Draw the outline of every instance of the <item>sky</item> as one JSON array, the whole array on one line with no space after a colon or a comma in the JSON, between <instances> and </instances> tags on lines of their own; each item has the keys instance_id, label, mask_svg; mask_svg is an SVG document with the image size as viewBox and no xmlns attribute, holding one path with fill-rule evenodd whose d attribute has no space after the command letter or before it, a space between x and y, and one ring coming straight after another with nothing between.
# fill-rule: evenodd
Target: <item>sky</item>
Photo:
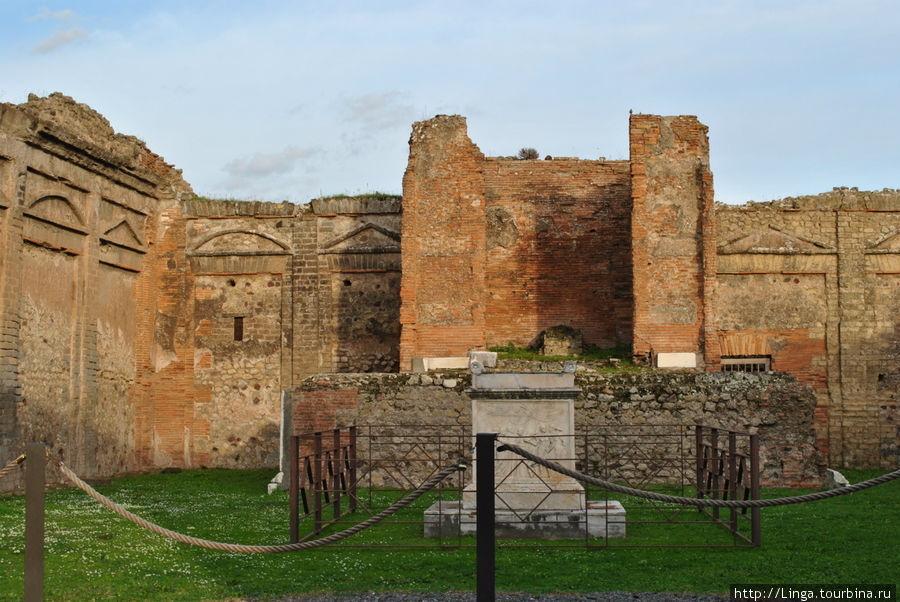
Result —
<instances>
[{"instance_id":1,"label":"sky","mask_svg":"<svg viewBox=\"0 0 900 602\"><path fill-rule=\"evenodd\" d=\"M628 111L666 115L693 114L709 127L711 165L717 202L739 203L826 192L839 185L868 190L900 187L900 3L895 0L735 1L508 1L360 2L135 0L73 2L0 0L0 102L22 103L31 92L43 96L59 90L105 115L117 132L134 135L180 169L198 194L211 197L303 203L318 196L372 192L401 193L412 123L441 113L467 116L469 136L487 156L515 155L521 147L534 147L543 155L628 159Z\"/></svg>"}]
</instances>

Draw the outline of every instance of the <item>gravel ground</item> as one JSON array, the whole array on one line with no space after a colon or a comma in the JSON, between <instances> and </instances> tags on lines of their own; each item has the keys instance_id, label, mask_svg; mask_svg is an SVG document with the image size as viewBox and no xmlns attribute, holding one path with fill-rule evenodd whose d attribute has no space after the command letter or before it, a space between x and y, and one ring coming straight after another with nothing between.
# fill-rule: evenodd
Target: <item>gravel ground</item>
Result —
<instances>
[{"instance_id":1,"label":"gravel ground","mask_svg":"<svg viewBox=\"0 0 900 602\"><path fill-rule=\"evenodd\" d=\"M498 593L496 597L498 602L528 602L532 601L553 602L572 602L587 601L610 602L719 602L730 599L725 595L696 594L684 593L637 592L601 592L585 594L545 594L535 595L524 593ZM381 593L363 592L339 596L315 595L280 598L279 602L327 602L350 601L375 602L414 602L435 601L462 602L475 601L475 593L444 593L440 594L418 593Z\"/></svg>"}]
</instances>

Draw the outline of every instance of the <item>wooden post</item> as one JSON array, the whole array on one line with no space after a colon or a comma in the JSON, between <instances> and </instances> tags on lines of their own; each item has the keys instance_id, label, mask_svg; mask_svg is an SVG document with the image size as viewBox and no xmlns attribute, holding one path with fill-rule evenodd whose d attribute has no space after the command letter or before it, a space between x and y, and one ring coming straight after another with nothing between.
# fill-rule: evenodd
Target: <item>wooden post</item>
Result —
<instances>
[{"instance_id":1,"label":"wooden post","mask_svg":"<svg viewBox=\"0 0 900 602\"><path fill-rule=\"evenodd\" d=\"M313 491L314 513L314 532L317 533L322 530L322 515L323 475L323 465L322 432L315 432L314 437L314 463L313 470L314 474Z\"/></svg>"},{"instance_id":2,"label":"wooden post","mask_svg":"<svg viewBox=\"0 0 900 602\"><path fill-rule=\"evenodd\" d=\"M710 432L710 449L711 451L709 465L709 469L712 474L712 497L715 499L722 499L722 486L720 477L721 467L721 460L718 447L718 429L712 428ZM719 507L715 505L712 509L713 519L719 520Z\"/></svg>"},{"instance_id":3,"label":"wooden post","mask_svg":"<svg viewBox=\"0 0 900 602\"><path fill-rule=\"evenodd\" d=\"M751 499L760 499L760 479L759 456L759 434L750 434L750 441L751 488ZM755 507L751 509L751 539L753 546L758 547L761 545L761 520L759 507Z\"/></svg>"},{"instance_id":4,"label":"wooden post","mask_svg":"<svg viewBox=\"0 0 900 602\"><path fill-rule=\"evenodd\" d=\"M349 508L350 512L355 512L357 508L357 426L350 426L349 445L350 466L349 479L350 483L349 490Z\"/></svg>"},{"instance_id":5,"label":"wooden post","mask_svg":"<svg viewBox=\"0 0 900 602\"><path fill-rule=\"evenodd\" d=\"M341 435L340 428L335 428L333 432L332 472L331 484L333 507L333 516L334 520L338 520L341 514L340 510L341 500L340 478L343 472L341 460Z\"/></svg>"},{"instance_id":6,"label":"wooden post","mask_svg":"<svg viewBox=\"0 0 900 602\"><path fill-rule=\"evenodd\" d=\"M696 475L696 498L702 498L704 494L704 477L703 454L703 427L700 425L696 425L695 430ZM698 511L702 511L703 507L698 507Z\"/></svg>"},{"instance_id":7,"label":"wooden post","mask_svg":"<svg viewBox=\"0 0 900 602\"><path fill-rule=\"evenodd\" d=\"M26 447L26 475L25 479L26 495L25 554L24 601L29 602L43 600L44 553L45 485L45 473L47 446L42 443L28 443Z\"/></svg>"},{"instance_id":8,"label":"wooden post","mask_svg":"<svg viewBox=\"0 0 900 602\"><path fill-rule=\"evenodd\" d=\"M294 434L290 439L290 480L289 484L290 488L290 542L295 543L299 541L299 459L300 437Z\"/></svg>"},{"instance_id":9,"label":"wooden post","mask_svg":"<svg viewBox=\"0 0 900 602\"><path fill-rule=\"evenodd\" d=\"M737 469L736 465L737 457L736 440L737 436L734 431L729 431L728 436L728 443L729 447L728 454L728 470L729 490L727 494L729 500L736 500L738 487L737 478ZM735 508L730 508L730 523L732 531L736 537L738 529L738 510Z\"/></svg>"}]
</instances>

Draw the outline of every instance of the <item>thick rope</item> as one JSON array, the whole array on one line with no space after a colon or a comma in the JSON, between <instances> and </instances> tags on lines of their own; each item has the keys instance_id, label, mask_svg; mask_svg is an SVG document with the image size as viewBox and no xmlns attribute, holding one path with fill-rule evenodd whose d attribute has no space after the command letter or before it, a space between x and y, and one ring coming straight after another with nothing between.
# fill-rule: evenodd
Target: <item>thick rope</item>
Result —
<instances>
[{"instance_id":1,"label":"thick rope","mask_svg":"<svg viewBox=\"0 0 900 602\"><path fill-rule=\"evenodd\" d=\"M11 473L20 465L25 461L26 457L23 453L17 458L11 461L4 467L0 471L0 480L6 476Z\"/></svg>"},{"instance_id":2,"label":"thick rope","mask_svg":"<svg viewBox=\"0 0 900 602\"><path fill-rule=\"evenodd\" d=\"M657 501L704 507L748 508L780 506L815 501L845 495L893 480L900 477L900 469L875 478L842 488L791 497L753 500L723 500L704 498L692 498L655 493L619 485L569 469L538 456L514 444L504 443L498 447L498 451L509 451L556 472L599 487L611 491Z\"/></svg>"},{"instance_id":3,"label":"thick rope","mask_svg":"<svg viewBox=\"0 0 900 602\"><path fill-rule=\"evenodd\" d=\"M250 545L226 543L197 538L172 531L150 522L137 516L98 492L82 480L60 460L58 465L62 473L78 487L101 504L122 517L150 531L182 543L221 551L245 553L279 553L311 549L337 542L376 524L407 506L422 495L436 486L454 472L465 470L465 463L461 460L455 465L449 466L437 473L415 490L383 511L343 531L319 539L291 544L269 545Z\"/></svg>"}]
</instances>

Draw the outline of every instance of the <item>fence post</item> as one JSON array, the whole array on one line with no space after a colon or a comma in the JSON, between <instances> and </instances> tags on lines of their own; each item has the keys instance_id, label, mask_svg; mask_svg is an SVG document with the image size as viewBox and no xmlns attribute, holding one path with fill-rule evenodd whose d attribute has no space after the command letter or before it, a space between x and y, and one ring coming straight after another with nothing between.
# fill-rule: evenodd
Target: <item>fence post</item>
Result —
<instances>
[{"instance_id":1,"label":"fence post","mask_svg":"<svg viewBox=\"0 0 900 602\"><path fill-rule=\"evenodd\" d=\"M718 437L718 429L712 428L710 431L710 446L711 452L709 469L712 474L712 494L713 498L718 500L723 499L723 485L721 475L723 471L722 457L719 452ZM719 520L719 507L715 505L712 509L712 515L715 520Z\"/></svg>"},{"instance_id":2,"label":"fence post","mask_svg":"<svg viewBox=\"0 0 900 602\"><path fill-rule=\"evenodd\" d=\"M42 443L28 443L26 447L26 473L25 477L26 499L25 548L24 599L27 602L43 600L44 551L45 485L46 445Z\"/></svg>"},{"instance_id":3,"label":"fence post","mask_svg":"<svg viewBox=\"0 0 900 602\"><path fill-rule=\"evenodd\" d=\"M498 433L477 433L476 438L476 547L477 574L476 587L476 597L479 602L492 602L495 598L495 489L494 445Z\"/></svg>"},{"instance_id":4,"label":"fence post","mask_svg":"<svg viewBox=\"0 0 900 602\"><path fill-rule=\"evenodd\" d=\"M695 426L695 440L696 462L696 498L704 498L704 487L703 436L703 427L699 424ZM698 512L703 512L703 507L698 506Z\"/></svg>"},{"instance_id":5,"label":"fence post","mask_svg":"<svg viewBox=\"0 0 900 602\"><path fill-rule=\"evenodd\" d=\"M323 465L322 432L318 431L314 435L314 465L313 469L314 477L313 495L314 517L314 532L317 533L322 530L322 514L323 476Z\"/></svg>"},{"instance_id":6,"label":"fence post","mask_svg":"<svg viewBox=\"0 0 900 602\"><path fill-rule=\"evenodd\" d=\"M294 435L290 437L290 480L289 484L290 490L290 542L295 543L299 541L299 450L300 436Z\"/></svg>"},{"instance_id":7,"label":"fence post","mask_svg":"<svg viewBox=\"0 0 900 602\"><path fill-rule=\"evenodd\" d=\"M332 453L332 481L331 485L332 489L333 515L334 520L338 520L340 516L341 495L340 480L342 474L343 468L341 460L341 428L335 428L332 436L334 450Z\"/></svg>"},{"instance_id":8,"label":"fence post","mask_svg":"<svg viewBox=\"0 0 900 602\"><path fill-rule=\"evenodd\" d=\"M737 468L736 463L737 459L736 438L737 436L735 431L729 431L728 436L728 443L729 447L728 452L728 470L729 490L727 494L729 500L736 500L738 487L737 478ZM735 508L730 508L730 523L732 531L736 536L738 529L738 510Z\"/></svg>"},{"instance_id":9,"label":"fence post","mask_svg":"<svg viewBox=\"0 0 900 602\"><path fill-rule=\"evenodd\" d=\"M350 479L349 494L349 508L350 512L355 512L357 508L357 427L351 425L349 435L349 446L350 466L349 481Z\"/></svg>"},{"instance_id":10,"label":"fence post","mask_svg":"<svg viewBox=\"0 0 900 602\"><path fill-rule=\"evenodd\" d=\"M751 475L751 499L760 499L760 479L759 456L759 435L755 433L750 435L750 453ZM753 546L758 547L761 545L761 528L760 507L755 507L751 509L751 540Z\"/></svg>"}]
</instances>

